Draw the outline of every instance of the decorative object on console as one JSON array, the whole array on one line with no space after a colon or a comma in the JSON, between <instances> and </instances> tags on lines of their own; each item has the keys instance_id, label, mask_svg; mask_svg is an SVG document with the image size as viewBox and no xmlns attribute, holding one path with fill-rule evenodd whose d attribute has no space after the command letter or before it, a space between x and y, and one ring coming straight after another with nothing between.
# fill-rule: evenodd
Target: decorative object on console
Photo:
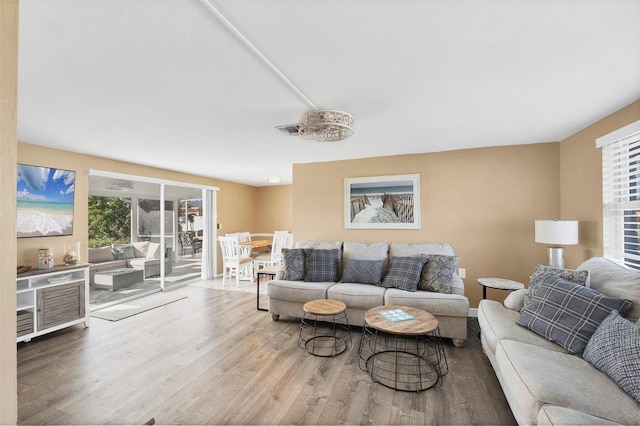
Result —
<instances>
[{"instance_id":1,"label":"decorative object on console","mask_svg":"<svg viewBox=\"0 0 640 426\"><path fill-rule=\"evenodd\" d=\"M298 127L298 134L305 139L323 142L333 142L342 140L353 134L353 117L345 112L329 110L315 110L305 113L301 120Z\"/></svg>"},{"instance_id":2,"label":"decorative object on console","mask_svg":"<svg viewBox=\"0 0 640 426\"><path fill-rule=\"evenodd\" d=\"M420 174L408 174L403 175L345 178L344 185L344 203L345 229L420 229Z\"/></svg>"},{"instance_id":3,"label":"decorative object on console","mask_svg":"<svg viewBox=\"0 0 640 426\"><path fill-rule=\"evenodd\" d=\"M77 264L80 258L80 242L76 242L72 243L65 243L65 252L63 260L66 265L73 265Z\"/></svg>"},{"instance_id":4,"label":"decorative object on console","mask_svg":"<svg viewBox=\"0 0 640 426\"><path fill-rule=\"evenodd\" d=\"M557 268L564 268L564 249L561 245L573 245L578 244L578 220L535 220L535 241L538 243L551 244L548 248L548 265Z\"/></svg>"},{"instance_id":5,"label":"decorative object on console","mask_svg":"<svg viewBox=\"0 0 640 426\"><path fill-rule=\"evenodd\" d=\"M53 248L47 248L43 249L38 249L38 269L51 269L54 265L53 252Z\"/></svg>"}]
</instances>

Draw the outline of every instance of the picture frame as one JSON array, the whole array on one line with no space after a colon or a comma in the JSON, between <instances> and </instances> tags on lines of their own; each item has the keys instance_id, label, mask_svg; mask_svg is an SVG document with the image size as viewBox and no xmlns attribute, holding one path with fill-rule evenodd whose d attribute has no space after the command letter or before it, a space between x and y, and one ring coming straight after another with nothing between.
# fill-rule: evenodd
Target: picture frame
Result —
<instances>
[{"instance_id":1,"label":"picture frame","mask_svg":"<svg viewBox=\"0 0 640 426\"><path fill-rule=\"evenodd\" d=\"M16 220L17 238L60 236L66 236L73 235L75 182L77 177L75 171L33 165L17 164L17 216Z\"/></svg>"},{"instance_id":2,"label":"picture frame","mask_svg":"<svg viewBox=\"0 0 640 426\"><path fill-rule=\"evenodd\" d=\"M344 183L344 220L346 229L420 229L420 174L405 174L399 175L345 178Z\"/></svg>"}]
</instances>

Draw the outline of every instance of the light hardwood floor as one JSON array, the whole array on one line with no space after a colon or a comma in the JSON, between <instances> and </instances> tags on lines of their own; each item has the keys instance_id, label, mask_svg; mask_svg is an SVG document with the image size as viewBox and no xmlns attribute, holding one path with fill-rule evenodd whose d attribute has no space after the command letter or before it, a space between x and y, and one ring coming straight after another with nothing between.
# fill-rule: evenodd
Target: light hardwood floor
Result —
<instances>
[{"instance_id":1,"label":"light hardwood floor","mask_svg":"<svg viewBox=\"0 0 640 426\"><path fill-rule=\"evenodd\" d=\"M440 387L417 393L395 391L374 383L358 366L358 346L362 330L354 327L353 346L336 358L316 358L297 346L298 320L272 322L267 313L255 310L255 294L191 286L186 286L172 291L189 296L183 300L116 322L92 319L90 329L76 326L18 345L18 382L19 424L143 424L152 417L160 424L516 424L495 375L481 349L476 332L470 329L469 340L464 348L456 348L445 338L449 370Z\"/></svg>"}]
</instances>

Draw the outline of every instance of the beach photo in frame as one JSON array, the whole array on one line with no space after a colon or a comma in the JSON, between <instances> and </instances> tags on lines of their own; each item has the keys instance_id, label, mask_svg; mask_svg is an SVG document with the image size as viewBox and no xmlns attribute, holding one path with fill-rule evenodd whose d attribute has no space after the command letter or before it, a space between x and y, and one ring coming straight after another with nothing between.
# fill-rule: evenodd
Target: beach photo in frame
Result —
<instances>
[{"instance_id":1,"label":"beach photo in frame","mask_svg":"<svg viewBox=\"0 0 640 426\"><path fill-rule=\"evenodd\" d=\"M345 178L344 185L344 193L345 229L420 229L420 174L407 174L403 175Z\"/></svg>"},{"instance_id":2,"label":"beach photo in frame","mask_svg":"<svg viewBox=\"0 0 640 426\"><path fill-rule=\"evenodd\" d=\"M75 184L76 175L74 171L32 165L17 164L17 238L36 237L73 235L74 204Z\"/></svg>"}]
</instances>

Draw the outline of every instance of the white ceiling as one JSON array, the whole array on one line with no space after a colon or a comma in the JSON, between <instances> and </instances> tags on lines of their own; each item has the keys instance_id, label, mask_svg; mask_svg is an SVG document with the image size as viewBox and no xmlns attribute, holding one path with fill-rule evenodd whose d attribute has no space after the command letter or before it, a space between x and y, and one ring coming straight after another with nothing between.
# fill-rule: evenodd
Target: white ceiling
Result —
<instances>
[{"instance_id":1,"label":"white ceiling","mask_svg":"<svg viewBox=\"0 0 640 426\"><path fill-rule=\"evenodd\" d=\"M268 67L200 0L20 0L18 116L18 139L24 142L259 186L268 185L267 176L280 176L286 184L292 180L292 164L312 162L562 140L640 97L640 1L613 0L553 1L515 0L472 1L326 0L209 0L215 7L317 107L347 111L354 116L354 135L339 143L319 143L281 134L274 126L295 123L311 106Z\"/></svg>"}]
</instances>

